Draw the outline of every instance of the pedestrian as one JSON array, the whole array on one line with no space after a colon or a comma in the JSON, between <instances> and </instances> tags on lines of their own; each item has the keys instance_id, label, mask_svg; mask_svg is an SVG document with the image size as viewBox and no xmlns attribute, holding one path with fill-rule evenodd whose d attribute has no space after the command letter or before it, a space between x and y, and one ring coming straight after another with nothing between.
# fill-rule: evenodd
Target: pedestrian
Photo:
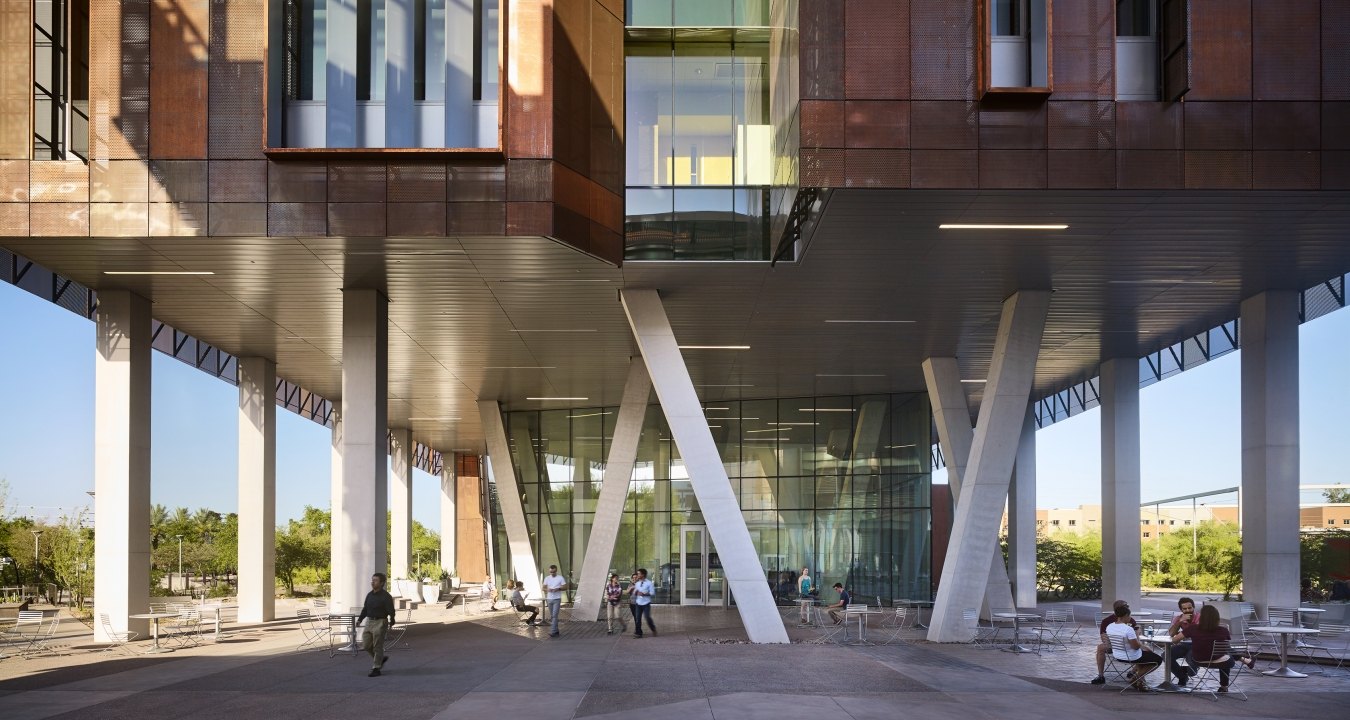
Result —
<instances>
[{"instance_id":1,"label":"pedestrian","mask_svg":"<svg viewBox=\"0 0 1350 720\"><path fill-rule=\"evenodd\" d=\"M549 565L548 574L544 579L544 588L547 592L546 597L547 606L551 619L550 637L556 637L560 636L559 627L559 615L563 592L569 587L566 579L559 575L557 565Z\"/></svg>"},{"instance_id":2,"label":"pedestrian","mask_svg":"<svg viewBox=\"0 0 1350 720\"><path fill-rule=\"evenodd\" d=\"M617 573L611 573L605 589L607 616L607 634L613 634L614 630L613 626L617 622L620 626L620 632L626 632L626 624L620 607L621 597L623 592Z\"/></svg>"},{"instance_id":3,"label":"pedestrian","mask_svg":"<svg viewBox=\"0 0 1350 720\"><path fill-rule=\"evenodd\" d=\"M647 569L639 568L634 576L634 583L630 590L633 605L631 605L635 626L634 638L643 638L642 621L644 616L653 636L658 634L651 615L651 604L654 593L654 585L648 578Z\"/></svg>"},{"instance_id":4,"label":"pedestrian","mask_svg":"<svg viewBox=\"0 0 1350 720\"><path fill-rule=\"evenodd\" d=\"M805 624L810 621L809 615L811 602L813 593L813 583L808 567L803 567L800 575L797 581L798 591L798 596L800 603L800 623Z\"/></svg>"},{"instance_id":5,"label":"pedestrian","mask_svg":"<svg viewBox=\"0 0 1350 720\"><path fill-rule=\"evenodd\" d=\"M362 642L372 659L372 668L368 676L377 677L381 675L381 671L388 658L384 652L384 639L387 632L394 627L396 609L392 596L385 590L386 574L376 572L371 579L371 591L366 595L361 612L357 619L359 625L363 620Z\"/></svg>"}]
</instances>

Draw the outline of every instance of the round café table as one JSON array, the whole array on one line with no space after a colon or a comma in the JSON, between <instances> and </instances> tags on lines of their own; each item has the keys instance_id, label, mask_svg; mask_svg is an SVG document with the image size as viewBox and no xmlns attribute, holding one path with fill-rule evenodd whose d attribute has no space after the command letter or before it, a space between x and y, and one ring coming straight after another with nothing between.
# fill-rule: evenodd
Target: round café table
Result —
<instances>
[{"instance_id":1,"label":"round caf\u00e9 table","mask_svg":"<svg viewBox=\"0 0 1350 720\"><path fill-rule=\"evenodd\" d=\"M991 617L1007 620L1012 620L1013 630L1013 634L1009 646L1001 650L1014 653L1030 653L1039 652L1023 646L1018 643L1020 635L1020 621L1025 620L1040 620L1040 615L1034 613L1020 612L1002 612L998 613L993 613Z\"/></svg>"},{"instance_id":2,"label":"round caf\u00e9 table","mask_svg":"<svg viewBox=\"0 0 1350 720\"><path fill-rule=\"evenodd\" d=\"M1280 667L1274 670L1263 671L1262 674L1274 677L1291 678L1306 678L1307 674L1288 669L1288 652L1291 636L1311 635L1319 633L1317 629L1287 626L1261 626L1248 628L1248 631L1267 634L1277 634L1281 636L1280 649Z\"/></svg>"},{"instance_id":3,"label":"round caf\u00e9 table","mask_svg":"<svg viewBox=\"0 0 1350 720\"><path fill-rule=\"evenodd\" d=\"M1164 651L1163 656L1163 682L1153 688L1160 692L1172 692L1181 693L1190 692L1189 688L1182 687L1173 682L1170 669L1172 647L1173 643L1172 637L1165 634L1159 635L1141 636L1139 640L1162 647Z\"/></svg>"},{"instance_id":4,"label":"round caf\u00e9 table","mask_svg":"<svg viewBox=\"0 0 1350 720\"><path fill-rule=\"evenodd\" d=\"M134 619L148 619L153 621L152 629L153 637L152 647L144 651L147 654L152 654L172 652L174 649L161 647L159 643L159 637L158 632L160 619L177 617L182 613L176 612L151 612L131 615L127 617Z\"/></svg>"}]
</instances>

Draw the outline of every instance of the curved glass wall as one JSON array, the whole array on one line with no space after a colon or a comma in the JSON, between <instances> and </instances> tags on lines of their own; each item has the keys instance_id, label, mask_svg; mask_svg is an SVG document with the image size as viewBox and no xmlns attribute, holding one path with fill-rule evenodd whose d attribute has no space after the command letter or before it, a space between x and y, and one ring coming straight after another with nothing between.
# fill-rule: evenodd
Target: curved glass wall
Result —
<instances>
[{"instance_id":1,"label":"curved glass wall","mask_svg":"<svg viewBox=\"0 0 1350 720\"><path fill-rule=\"evenodd\" d=\"M770 586L784 604L795 589L794 573L805 565L825 588L839 581L867 599L930 598L931 415L926 394L906 394L711 402L704 409ZM579 577L618 408L506 412L507 431L539 567L556 564L573 582ZM637 567L647 568L658 587L658 602L688 602L697 595L691 567L709 579L701 600L709 604L732 602L717 587L720 577L715 547L698 554L690 545L704 521L682 461L658 406L648 408L611 568L625 578ZM505 583L511 567L505 536L497 533L495 553L500 580Z\"/></svg>"}]
</instances>

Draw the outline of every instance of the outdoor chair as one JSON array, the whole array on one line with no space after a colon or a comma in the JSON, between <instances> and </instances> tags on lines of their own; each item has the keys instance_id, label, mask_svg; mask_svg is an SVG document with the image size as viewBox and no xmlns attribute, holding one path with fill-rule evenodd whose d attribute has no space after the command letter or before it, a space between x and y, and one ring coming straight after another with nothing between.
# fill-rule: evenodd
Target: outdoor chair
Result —
<instances>
[{"instance_id":1,"label":"outdoor chair","mask_svg":"<svg viewBox=\"0 0 1350 720\"><path fill-rule=\"evenodd\" d=\"M107 652L118 648L129 655L136 656L135 652L129 647L129 643L138 637L138 633L131 631L118 631L113 628L108 614L102 612L99 616L101 625L108 640L108 646L103 651Z\"/></svg>"},{"instance_id":2,"label":"outdoor chair","mask_svg":"<svg viewBox=\"0 0 1350 720\"><path fill-rule=\"evenodd\" d=\"M836 642L836 638L842 636L846 629L846 622L841 622L837 624L828 616L826 609L815 606L814 611L816 622L816 627L819 632L818 636L810 641L811 644L826 644Z\"/></svg>"},{"instance_id":3,"label":"outdoor chair","mask_svg":"<svg viewBox=\"0 0 1350 720\"><path fill-rule=\"evenodd\" d=\"M1247 669L1246 665L1236 659L1236 652L1228 641L1216 640L1213 644L1213 651L1210 659L1206 661L1189 658L1188 663L1197 673L1190 686L1192 694L1208 694L1212 700L1217 701L1220 693L1238 697L1245 701L1249 698L1236 685L1239 674ZM1220 666L1231 659L1235 662L1229 672L1229 683L1226 690L1220 690Z\"/></svg>"},{"instance_id":4,"label":"outdoor chair","mask_svg":"<svg viewBox=\"0 0 1350 720\"><path fill-rule=\"evenodd\" d=\"M28 644L27 648L23 651L23 655L27 657L41 653L56 653L55 641L60 621L59 616L54 616L46 624L40 624Z\"/></svg>"},{"instance_id":5,"label":"outdoor chair","mask_svg":"<svg viewBox=\"0 0 1350 720\"><path fill-rule=\"evenodd\" d=\"M1108 635L1108 640L1111 646L1107 659L1117 664L1130 666L1133 671L1144 664L1142 660L1136 661L1123 660L1116 654L1128 656L1130 649L1125 638ZM1127 672L1125 687L1119 692L1123 694L1137 683L1140 688L1148 692L1152 692L1143 678L1131 679Z\"/></svg>"},{"instance_id":6,"label":"outdoor chair","mask_svg":"<svg viewBox=\"0 0 1350 720\"><path fill-rule=\"evenodd\" d=\"M42 634L44 627L44 615L43 611L27 610L20 610L14 624L7 632L7 643L19 651L20 655L26 656Z\"/></svg>"},{"instance_id":7,"label":"outdoor chair","mask_svg":"<svg viewBox=\"0 0 1350 720\"><path fill-rule=\"evenodd\" d=\"M1071 610L1055 608L1046 610L1043 615L1041 624L1031 629L1039 633L1042 646L1048 643L1061 649L1067 650L1067 642L1072 640L1078 629Z\"/></svg>"},{"instance_id":8,"label":"outdoor chair","mask_svg":"<svg viewBox=\"0 0 1350 720\"><path fill-rule=\"evenodd\" d=\"M310 609L306 608L297 609L297 615L304 638L303 642L297 647L297 651L302 651L308 649L317 649L326 639L330 628L325 624L321 623L320 618L316 618Z\"/></svg>"},{"instance_id":9,"label":"outdoor chair","mask_svg":"<svg viewBox=\"0 0 1350 720\"><path fill-rule=\"evenodd\" d=\"M415 623L412 619L412 608L410 607L405 609L404 617L402 621L397 623L393 628L387 631L384 640L384 649L396 648L402 640L407 629L410 625ZM403 647L408 647L408 643L403 643Z\"/></svg>"},{"instance_id":10,"label":"outdoor chair","mask_svg":"<svg viewBox=\"0 0 1350 720\"><path fill-rule=\"evenodd\" d=\"M1291 649L1306 657L1310 662L1315 661L1318 653L1322 653L1328 661L1334 661L1333 669L1341 669L1346 657L1350 652L1350 628L1343 624L1327 623L1321 623L1318 628L1319 634L1306 637L1301 644L1292 646Z\"/></svg>"},{"instance_id":11,"label":"outdoor chair","mask_svg":"<svg viewBox=\"0 0 1350 720\"><path fill-rule=\"evenodd\" d=\"M171 619L168 628L172 639L181 647L191 647L200 645L201 619L201 611L194 607L186 607L180 606L180 616Z\"/></svg>"},{"instance_id":12,"label":"outdoor chair","mask_svg":"<svg viewBox=\"0 0 1350 720\"><path fill-rule=\"evenodd\" d=\"M989 646L994 639L997 630L991 625L985 625L981 624L978 610L974 608L967 608L962 610L962 618L965 625L973 631L972 642L977 646Z\"/></svg>"},{"instance_id":13,"label":"outdoor chair","mask_svg":"<svg viewBox=\"0 0 1350 720\"><path fill-rule=\"evenodd\" d=\"M1013 618L999 618L995 615L1002 614L1014 614L1018 611L1014 608L990 608L990 626L994 629L990 641L995 643L1003 639L1002 636L1005 631L1010 637L1014 636L1014 631L1015 626Z\"/></svg>"},{"instance_id":14,"label":"outdoor chair","mask_svg":"<svg viewBox=\"0 0 1350 720\"><path fill-rule=\"evenodd\" d=\"M1294 608L1288 607L1281 607L1271 606L1268 610L1268 624L1272 626L1291 626L1295 625L1294 618L1296 612Z\"/></svg>"},{"instance_id":15,"label":"outdoor chair","mask_svg":"<svg viewBox=\"0 0 1350 720\"><path fill-rule=\"evenodd\" d=\"M332 615L328 617L328 641L330 658L334 656L339 652L350 652L356 655L360 650L357 642L356 627L356 615Z\"/></svg>"},{"instance_id":16,"label":"outdoor chair","mask_svg":"<svg viewBox=\"0 0 1350 720\"><path fill-rule=\"evenodd\" d=\"M915 628L916 613L912 612L910 608L901 606L893 609L893 613L884 617L880 625L881 631L890 633L881 642L881 644L889 644L897 642L907 642L911 639L901 636L908 631Z\"/></svg>"}]
</instances>

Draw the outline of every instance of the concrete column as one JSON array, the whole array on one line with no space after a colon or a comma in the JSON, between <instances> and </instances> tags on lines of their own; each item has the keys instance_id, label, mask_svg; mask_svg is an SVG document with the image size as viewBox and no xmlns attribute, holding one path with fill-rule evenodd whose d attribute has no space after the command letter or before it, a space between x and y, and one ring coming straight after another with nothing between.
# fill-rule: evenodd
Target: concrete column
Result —
<instances>
[{"instance_id":1,"label":"concrete column","mask_svg":"<svg viewBox=\"0 0 1350 720\"><path fill-rule=\"evenodd\" d=\"M729 588L733 594L749 639L756 643L788 643L789 639L771 593L765 574L713 438L660 298L655 289L631 288L622 291L620 297L655 390L690 477L690 482L705 520L709 535L720 556Z\"/></svg>"},{"instance_id":2,"label":"concrete column","mask_svg":"<svg viewBox=\"0 0 1350 720\"><path fill-rule=\"evenodd\" d=\"M414 75L415 23L413 0L385 0L385 24L386 76L384 110L385 148L403 148L416 147L416 110L414 106Z\"/></svg>"},{"instance_id":3,"label":"concrete column","mask_svg":"<svg viewBox=\"0 0 1350 720\"><path fill-rule=\"evenodd\" d=\"M497 493L516 579L524 583L527 594L534 597L542 597L540 576L531 545L515 470L509 450L500 408L497 402L484 400L478 402L481 424L487 441L493 479L497 486ZM521 450L522 455L531 453L529 442Z\"/></svg>"},{"instance_id":4,"label":"concrete column","mask_svg":"<svg viewBox=\"0 0 1350 720\"><path fill-rule=\"evenodd\" d=\"M340 403L333 400L330 463L330 556L335 564L341 548L346 547L340 536L340 526L335 520L337 516L336 510L339 506L343 490L343 466L342 443L343 429ZM332 594L332 586L330 574L330 597Z\"/></svg>"},{"instance_id":5,"label":"concrete column","mask_svg":"<svg viewBox=\"0 0 1350 720\"><path fill-rule=\"evenodd\" d=\"M379 291L370 289L348 289L343 291L342 419L341 443L342 473L340 490L334 497L332 516L335 546L332 556L331 586L333 607L344 608L360 604L369 588L370 574L388 571L385 547L387 498L388 300Z\"/></svg>"},{"instance_id":6,"label":"concrete column","mask_svg":"<svg viewBox=\"0 0 1350 720\"><path fill-rule=\"evenodd\" d=\"M1137 603L1141 589L1141 544L1139 528L1141 494L1140 476L1139 363L1138 358L1121 358L1104 361L1100 369L1102 521L1102 610L1110 610L1116 599Z\"/></svg>"},{"instance_id":7,"label":"concrete column","mask_svg":"<svg viewBox=\"0 0 1350 720\"><path fill-rule=\"evenodd\" d=\"M357 136L356 78L357 68L357 0L326 0L327 23L325 100L326 104L326 147L358 147Z\"/></svg>"},{"instance_id":8,"label":"concrete column","mask_svg":"<svg viewBox=\"0 0 1350 720\"><path fill-rule=\"evenodd\" d=\"M1020 436L1013 479L1010 488L1008 504L1009 527L1008 532L1009 553L1008 574L1012 582L1013 597L1016 607L1035 607L1037 603L1036 542L1037 533L1036 514L1037 507L1035 418L1034 407L1029 404Z\"/></svg>"},{"instance_id":9,"label":"concrete column","mask_svg":"<svg viewBox=\"0 0 1350 720\"><path fill-rule=\"evenodd\" d=\"M146 299L123 290L100 290L96 324L94 445L95 518L98 528L95 547L95 640L109 641L97 616L107 614L114 631L131 629L145 636L149 622L129 619L127 615L148 612L150 549L151 418L151 303Z\"/></svg>"},{"instance_id":10,"label":"concrete column","mask_svg":"<svg viewBox=\"0 0 1350 720\"><path fill-rule=\"evenodd\" d=\"M440 570L445 568L456 569L456 492L455 453L447 451L442 453L442 467L440 475L440 564L435 575L439 576Z\"/></svg>"},{"instance_id":11,"label":"concrete column","mask_svg":"<svg viewBox=\"0 0 1350 720\"><path fill-rule=\"evenodd\" d=\"M1253 602L1263 615L1271 605L1289 607L1299 602L1300 562L1299 527L1299 366L1298 293L1294 291L1268 291L1243 301L1240 306L1241 398L1243 592L1245 600Z\"/></svg>"},{"instance_id":12,"label":"concrete column","mask_svg":"<svg viewBox=\"0 0 1350 720\"><path fill-rule=\"evenodd\" d=\"M241 622L258 623L275 619L275 558L276 396L276 364L265 357L238 358L237 369L239 400L238 448L238 566L239 570L238 617Z\"/></svg>"},{"instance_id":13,"label":"concrete column","mask_svg":"<svg viewBox=\"0 0 1350 720\"><path fill-rule=\"evenodd\" d=\"M603 587L606 582L634 466L638 445L652 384L645 363L638 357L632 359L619 410L594 516L593 525L586 548L572 614L572 620L595 621L599 614L603 598Z\"/></svg>"},{"instance_id":14,"label":"concrete column","mask_svg":"<svg viewBox=\"0 0 1350 720\"><path fill-rule=\"evenodd\" d=\"M990 559L995 549L1022 426L1030 393L1050 297L1049 291L1019 291L1004 301L989 374L978 417L959 501L955 507L951 539L940 581L927 639L936 642L970 642L973 632L962 619L963 609L980 607L989 577Z\"/></svg>"},{"instance_id":15,"label":"concrete column","mask_svg":"<svg viewBox=\"0 0 1350 720\"><path fill-rule=\"evenodd\" d=\"M963 478L969 458L969 451L974 438L974 431L970 424L970 413L956 358L927 358L922 365L938 431L939 441L948 464L948 482L954 504L959 502ZM987 583L981 608L982 615L988 619L993 609L1012 609L1014 605L1011 586L1002 551L996 543L991 558Z\"/></svg>"},{"instance_id":16,"label":"concrete column","mask_svg":"<svg viewBox=\"0 0 1350 720\"><path fill-rule=\"evenodd\" d=\"M412 524L412 457L413 451L410 428L398 428L390 431L390 454L392 470L390 489L390 574L392 578L409 579L411 570Z\"/></svg>"},{"instance_id":17,"label":"concrete column","mask_svg":"<svg viewBox=\"0 0 1350 720\"><path fill-rule=\"evenodd\" d=\"M445 46L445 103L444 107L445 127L445 148L477 147L476 118L473 96L473 59L474 38L473 3L460 0L447 0L445 7L446 17Z\"/></svg>"}]
</instances>

